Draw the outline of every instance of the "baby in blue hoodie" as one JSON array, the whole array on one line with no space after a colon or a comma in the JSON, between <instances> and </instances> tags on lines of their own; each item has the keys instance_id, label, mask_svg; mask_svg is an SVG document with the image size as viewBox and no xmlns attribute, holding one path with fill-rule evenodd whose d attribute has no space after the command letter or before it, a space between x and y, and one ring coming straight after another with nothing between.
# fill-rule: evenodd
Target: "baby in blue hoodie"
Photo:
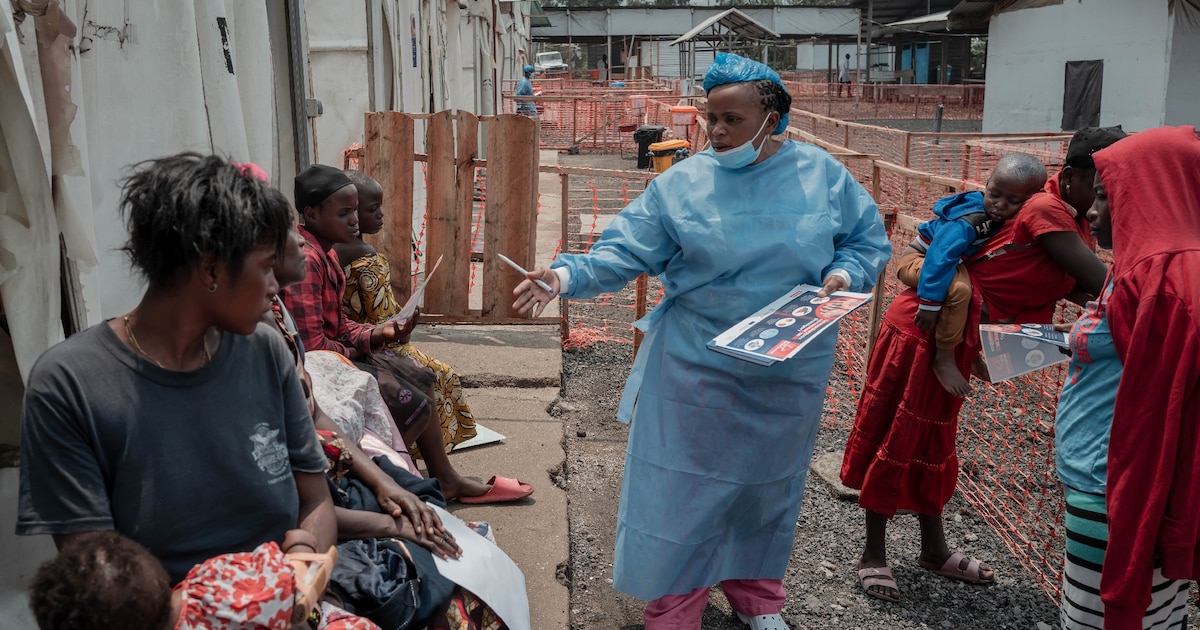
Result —
<instances>
[{"instance_id":1,"label":"baby in blue hoodie","mask_svg":"<svg viewBox=\"0 0 1200 630\"><path fill-rule=\"evenodd\" d=\"M942 386L956 396L964 396L971 392L970 385L955 363L954 349L962 342L972 293L972 285L963 260L977 252L1000 228L1006 221L1016 215L1027 199L1042 189L1047 179L1046 167L1036 157L1026 154L1008 154L999 160L984 190L959 193L939 200L934 207L935 218L921 224L918 228L919 237L907 246L898 264L897 275L904 284L917 289L920 304L914 322L922 331L934 335L936 351L932 369Z\"/></svg>"}]
</instances>

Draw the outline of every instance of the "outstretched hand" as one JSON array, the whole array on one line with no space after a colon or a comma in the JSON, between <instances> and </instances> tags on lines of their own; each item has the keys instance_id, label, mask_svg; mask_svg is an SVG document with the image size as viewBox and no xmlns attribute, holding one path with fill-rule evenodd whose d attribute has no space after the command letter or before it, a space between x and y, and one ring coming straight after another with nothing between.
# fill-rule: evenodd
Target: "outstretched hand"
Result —
<instances>
[{"instance_id":1,"label":"outstretched hand","mask_svg":"<svg viewBox=\"0 0 1200 630\"><path fill-rule=\"evenodd\" d=\"M534 317L540 316L545 307L551 299L560 293L560 286L558 274L546 267L538 267L526 273L526 277L513 291L515 299L513 306L520 314L524 315L532 309ZM547 292L536 284L533 280L541 280L552 288L553 292Z\"/></svg>"}]
</instances>

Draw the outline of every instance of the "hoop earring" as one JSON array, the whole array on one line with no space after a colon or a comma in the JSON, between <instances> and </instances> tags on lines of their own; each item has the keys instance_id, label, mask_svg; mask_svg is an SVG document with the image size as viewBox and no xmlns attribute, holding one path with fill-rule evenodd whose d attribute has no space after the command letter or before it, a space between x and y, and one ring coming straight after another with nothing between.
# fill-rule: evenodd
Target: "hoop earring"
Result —
<instances>
[{"instance_id":1,"label":"hoop earring","mask_svg":"<svg viewBox=\"0 0 1200 630\"><path fill-rule=\"evenodd\" d=\"M211 293L215 293L218 287L217 283L214 282L211 286L208 287L208 291Z\"/></svg>"}]
</instances>

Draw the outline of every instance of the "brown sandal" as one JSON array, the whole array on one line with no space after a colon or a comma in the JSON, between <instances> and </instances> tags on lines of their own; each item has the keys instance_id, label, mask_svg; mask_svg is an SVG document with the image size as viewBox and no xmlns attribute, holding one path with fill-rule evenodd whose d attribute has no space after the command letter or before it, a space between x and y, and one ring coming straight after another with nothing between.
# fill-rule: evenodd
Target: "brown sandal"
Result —
<instances>
[{"instance_id":1,"label":"brown sandal","mask_svg":"<svg viewBox=\"0 0 1200 630\"><path fill-rule=\"evenodd\" d=\"M289 553L285 555L294 570L296 599L291 619L293 625L303 622L319 607L321 598L327 586L337 559L336 547L331 546L327 553Z\"/></svg>"}]
</instances>

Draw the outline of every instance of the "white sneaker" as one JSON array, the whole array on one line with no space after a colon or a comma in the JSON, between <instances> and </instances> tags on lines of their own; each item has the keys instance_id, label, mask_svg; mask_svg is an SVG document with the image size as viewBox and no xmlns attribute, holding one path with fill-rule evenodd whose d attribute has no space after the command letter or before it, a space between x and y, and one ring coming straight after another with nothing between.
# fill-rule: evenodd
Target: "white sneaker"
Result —
<instances>
[{"instance_id":1,"label":"white sneaker","mask_svg":"<svg viewBox=\"0 0 1200 630\"><path fill-rule=\"evenodd\" d=\"M748 624L752 630L791 630L780 614L764 615L760 615L752 617L740 613L736 613L738 618L744 623Z\"/></svg>"}]
</instances>

